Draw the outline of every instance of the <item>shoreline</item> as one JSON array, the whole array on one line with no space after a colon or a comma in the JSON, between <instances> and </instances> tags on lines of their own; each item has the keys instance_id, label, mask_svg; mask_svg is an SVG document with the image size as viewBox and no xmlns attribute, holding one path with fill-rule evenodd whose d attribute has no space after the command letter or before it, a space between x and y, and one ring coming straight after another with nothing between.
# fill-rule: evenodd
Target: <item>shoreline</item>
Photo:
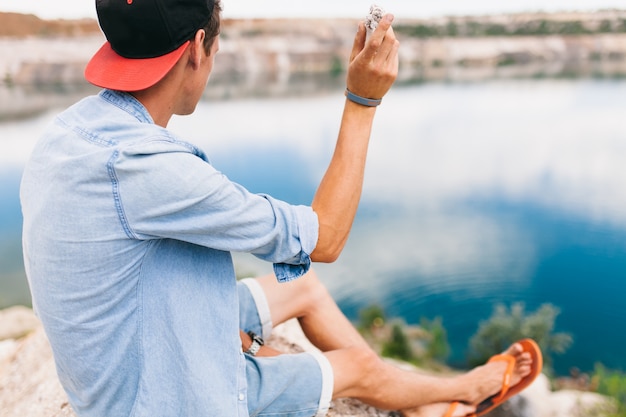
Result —
<instances>
[{"instance_id":1,"label":"shoreline","mask_svg":"<svg viewBox=\"0 0 626 417\"><path fill-rule=\"evenodd\" d=\"M397 35L401 42L399 81L416 80L484 79L489 77L552 76L564 73L598 74L626 77L626 9L590 13L535 13L485 16L443 17L427 19L396 19ZM302 75L319 74L343 74L352 46L356 19L228 19L223 22L220 52L212 77L214 82L226 82L235 79L242 83L249 83L261 78L283 80ZM0 86L56 86L84 83L82 74L84 66L105 40L95 21L44 21L31 16L0 12Z\"/></svg>"},{"instance_id":2,"label":"shoreline","mask_svg":"<svg viewBox=\"0 0 626 417\"><path fill-rule=\"evenodd\" d=\"M401 41L400 68L397 85L430 82L483 82L491 80L514 79L589 78L626 79L626 11L614 10L591 13L536 13L488 16L444 17L425 19L398 19L398 36ZM224 21L219 56L204 96L214 99L229 99L241 97L307 95L342 88L353 39L355 19L238 19ZM41 113L51 106L63 106L88 91L96 91L84 80L83 71L86 63L105 40L95 21L44 21L33 16L0 12L0 121L24 118ZM542 24L548 29L542 34Z\"/></svg>"}]
</instances>

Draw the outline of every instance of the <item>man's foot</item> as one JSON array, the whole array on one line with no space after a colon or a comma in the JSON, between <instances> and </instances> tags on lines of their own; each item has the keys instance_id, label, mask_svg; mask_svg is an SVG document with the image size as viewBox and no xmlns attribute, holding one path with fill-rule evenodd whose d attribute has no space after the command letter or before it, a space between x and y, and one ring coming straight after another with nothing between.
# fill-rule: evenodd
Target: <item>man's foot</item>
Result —
<instances>
[{"instance_id":1,"label":"man's foot","mask_svg":"<svg viewBox=\"0 0 626 417\"><path fill-rule=\"evenodd\" d=\"M449 403L435 403L412 409L407 410L403 410L399 413L404 417L444 417L452 405ZM463 417L475 412L476 407L461 403L456 403L453 413L448 416L451 417Z\"/></svg>"},{"instance_id":2,"label":"man's foot","mask_svg":"<svg viewBox=\"0 0 626 417\"><path fill-rule=\"evenodd\" d=\"M466 374L459 377L470 388L467 397L458 399L467 403L476 405L488 398L501 392L503 385L503 378L508 366L508 362L501 360L495 360L474 369ZM508 348L503 354L508 355L515 359L515 364L509 382L510 387L517 385L520 381L531 373L533 364L533 360L531 354L525 351L523 346L519 343L515 343Z\"/></svg>"},{"instance_id":3,"label":"man's foot","mask_svg":"<svg viewBox=\"0 0 626 417\"><path fill-rule=\"evenodd\" d=\"M450 403L437 403L400 411L403 417L463 417L477 412L476 406L485 400L501 392L503 387L504 376L511 361L507 361L502 358L497 358L482 366L478 367L467 373L458 377L461 386L465 388L452 408ZM525 351L521 343L514 343L502 354L515 359L508 383L512 388L530 374L533 368L533 360L531 354Z\"/></svg>"}]
</instances>

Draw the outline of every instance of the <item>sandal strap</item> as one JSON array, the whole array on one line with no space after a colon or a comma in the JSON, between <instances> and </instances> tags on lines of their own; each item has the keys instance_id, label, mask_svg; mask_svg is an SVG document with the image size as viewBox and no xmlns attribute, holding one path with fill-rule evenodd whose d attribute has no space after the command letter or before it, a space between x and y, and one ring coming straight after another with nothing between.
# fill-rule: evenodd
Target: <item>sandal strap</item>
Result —
<instances>
[{"instance_id":1,"label":"sandal strap","mask_svg":"<svg viewBox=\"0 0 626 417\"><path fill-rule=\"evenodd\" d=\"M448 408L447 412L446 413L443 417L452 417L453 414L457 407L459 403L455 401L456 402L452 402Z\"/></svg>"},{"instance_id":2,"label":"sandal strap","mask_svg":"<svg viewBox=\"0 0 626 417\"><path fill-rule=\"evenodd\" d=\"M503 361L507 362L507 366L506 370L503 375L503 379L502 386L499 396L494 400L498 401L502 399L506 394L510 388L511 384L511 378L515 367L516 361L514 357L508 354L500 354L494 356L489 359L488 363L499 361Z\"/></svg>"}]
</instances>

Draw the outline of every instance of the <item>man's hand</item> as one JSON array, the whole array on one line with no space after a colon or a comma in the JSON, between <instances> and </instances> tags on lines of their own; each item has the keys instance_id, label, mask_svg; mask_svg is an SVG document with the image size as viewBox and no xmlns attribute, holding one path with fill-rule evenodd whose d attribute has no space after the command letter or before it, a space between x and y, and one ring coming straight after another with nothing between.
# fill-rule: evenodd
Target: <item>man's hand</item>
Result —
<instances>
[{"instance_id":1,"label":"man's hand","mask_svg":"<svg viewBox=\"0 0 626 417\"><path fill-rule=\"evenodd\" d=\"M381 20L371 37L366 42L366 32L364 23L360 24L354 43L349 64L347 80L347 88L353 93L362 97L374 99L381 99L388 91L397 77L399 64L398 54L399 43L391 26L394 18L393 14L386 14Z\"/></svg>"}]
</instances>

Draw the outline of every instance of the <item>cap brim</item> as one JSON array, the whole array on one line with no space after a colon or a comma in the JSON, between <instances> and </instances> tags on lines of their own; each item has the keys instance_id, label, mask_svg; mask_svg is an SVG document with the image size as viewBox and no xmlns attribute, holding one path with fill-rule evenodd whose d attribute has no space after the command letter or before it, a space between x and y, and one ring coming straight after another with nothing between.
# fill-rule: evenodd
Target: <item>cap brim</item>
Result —
<instances>
[{"instance_id":1,"label":"cap brim","mask_svg":"<svg viewBox=\"0 0 626 417\"><path fill-rule=\"evenodd\" d=\"M87 65L84 74L87 81L99 87L122 91L140 91L155 85L173 68L185 51L190 42L188 40L176 50L168 54L153 58L137 59L125 58L117 54L111 47L110 43L106 42L92 58Z\"/></svg>"}]
</instances>

